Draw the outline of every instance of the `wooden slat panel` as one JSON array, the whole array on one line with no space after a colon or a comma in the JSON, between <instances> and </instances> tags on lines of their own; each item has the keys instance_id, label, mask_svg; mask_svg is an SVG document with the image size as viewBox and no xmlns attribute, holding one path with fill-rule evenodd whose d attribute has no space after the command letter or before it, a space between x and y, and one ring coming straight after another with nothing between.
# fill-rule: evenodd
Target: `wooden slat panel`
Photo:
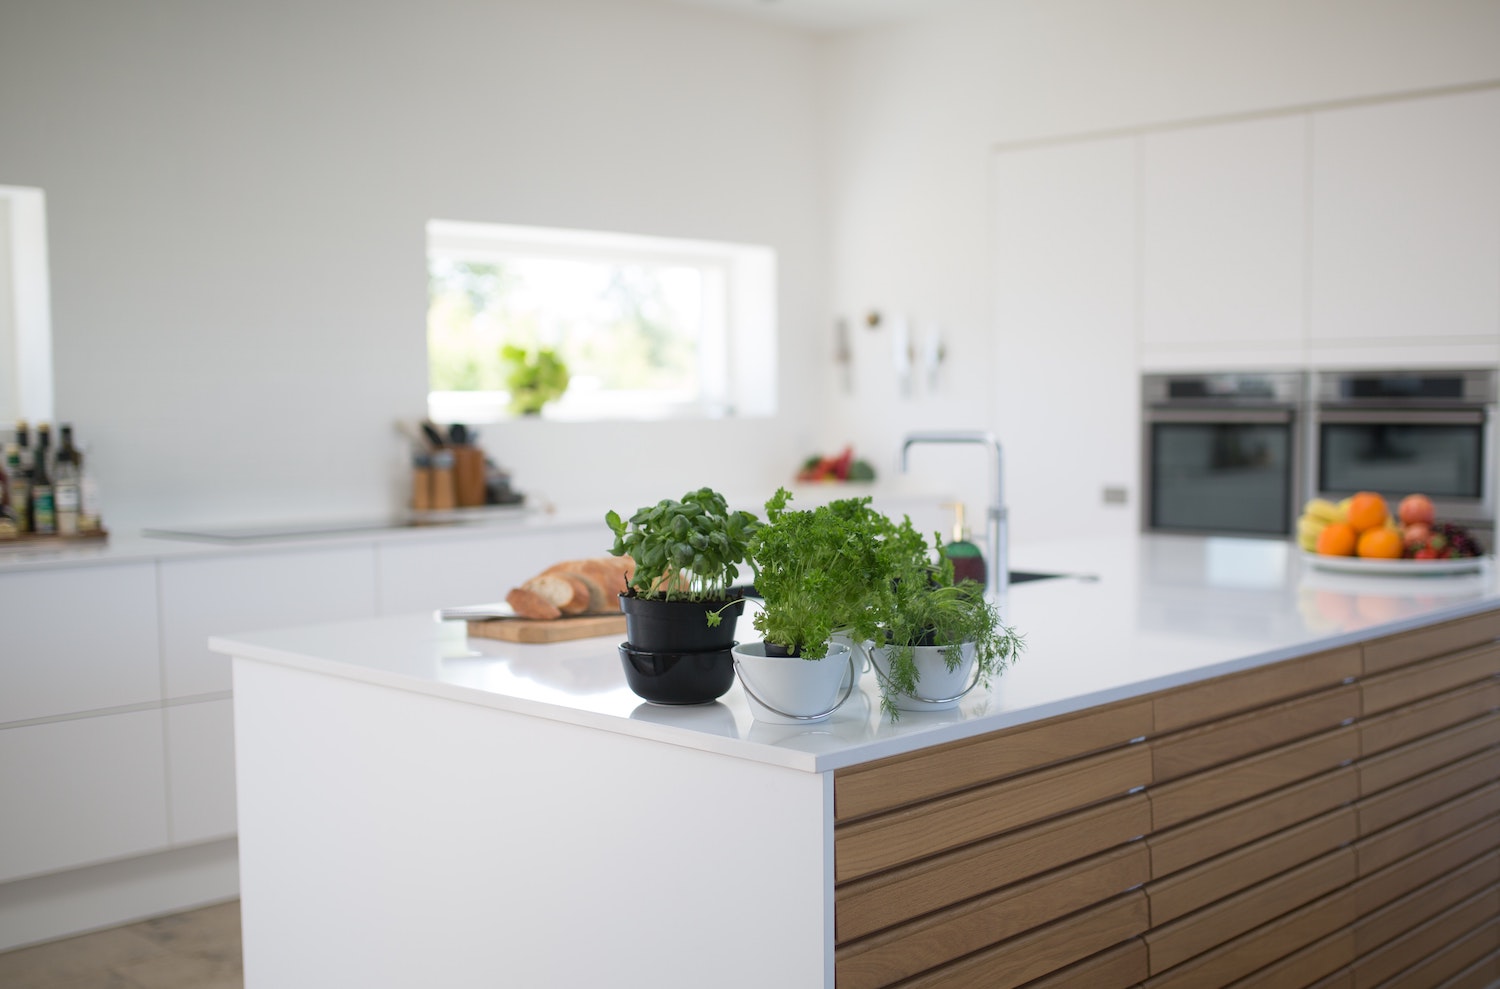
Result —
<instances>
[{"instance_id":1,"label":"wooden slat panel","mask_svg":"<svg viewBox=\"0 0 1500 989\"><path fill-rule=\"evenodd\" d=\"M1167 970L1354 881L1358 868L1353 848L1343 848L1149 932L1143 936L1148 948L1152 975Z\"/></svg>"},{"instance_id":2,"label":"wooden slat panel","mask_svg":"<svg viewBox=\"0 0 1500 989\"><path fill-rule=\"evenodd\" d=\"M1404 819L1453 799L1459 795L1500 777L1500 749L1491 748L1375 795L1363 798L1356 803L1361 835L1371 834Z\"/></svg>"},{"instance_id":3,"label":"wooden slat panel","mask_svg":"<svg viewBox=\"0 0 1500 989\"><path fill-rule=\"evenodd\" d=\"M1139 842L880 933L836 950L838 989L878 989L1114 897L1144 883L1149 871L1149 859L1144 843Z\"/></svg>"},{"instance_id":4,"label":"wooden slat panel","mask_svg":"<svg viewBox=\"0 0 1500 989\"><path fill-rule=\"evenodd\" d=\"M837 881L857 878L1087 806L1146 784L1151 771L1148 747L1138 744L863 820L838 828L835 833L835 864Z\"/></svg>"},{"instance_id":5,"label":"wooden slat panel","mask_svg":"<svg viewBox=\"0 0 1500 989\"><path fill-rule=\"evenodd\" d=\"M1500 647L1489 645L1364 679L1360 683L1362 714L1368 716L1392 709L1493 676L1500 671Z\"/></svg>"},{"instance_id":6,"label":"wooden slat panel","mask_svg":"<svg viewBox=\"0 0 1500 989\"><path fill-rule=\"evenodd\" d=\"M1147 977L1147 948L1141 939L1133 939L1040 979L1025 984L1024 989L1128 989Z\"/></svg>"},{"instance_id":7,"label":"wooden slat panel","mask_svg":"<svg viewBox=\"0 0 1500 989\"><path fill-rule=\"evenodd\" d=\"M969 956L943 968L922 975L902 984L901 989L1013 989L1138 936L1147 926L1147 910L1144 893L1137 891Z\"/></svg>"},{"instance_id":8,"label":"wooden slat panel","mask_svg":"<svg viewBox=\"0 0 1500 989\"><path fill-rule=\"evenodd\" d=\"M1491 852L1479 860L1467 862L1361 919L1354 928L1356 952L1360 955L1371 953L1452 906L1500 882L1500 853Z\"/></svg>"},{"instance_id":9,"label":"wooden slat panel","mask_svg":"<svg viewBox=\"0 0 1500 989\"><path fill-rule=\"evenodd\" d=\"M1345 721L1357 717L1360 711L1359 689L1355 684L1349 684L1207 725L1152 739L1154 778L1158 784L1335 728Z\"/></svg>"},{"instance_id":10,"label":"wooden slat panel","mask_svg":"<svg viewBox=\"0 0 1500 989\"><path fill-rule=\"evenodd\" d=\"M1362 759L1357 763L1362 795L1371 795L1489 746L1500 744L1500 714L1490 714L1422 738L1379 755Z\"/></svg>"},{"instance_id":11,"label":"wooden slat panel","mask_svg":"<svg viewBox=\"0 0 1500 989\"><path fill-rule=\"evenodd\" d=\"M1352 969L1346 968L1325 977L1310 985L1305 989L1354 989L1354 981Z\"/></svg>"},{"instance_id":12,"label":"wooden slat panel","mask_svg":"<svg viewBox=\"0 0 1500 989\"><path fill-rule=\"evenodd\" d=\"M1327 987L1342 985L1352 987L1353 977L1351 970L1338 971L1353 962L1355 954L1353 934L1347 928L1309 945L1275 963L1233 983L1229 989L1289 989L1306 986L1316 981Z\"/></svg>"},{"instance_id":13,"label":"wooden slat panel","mask_svg":"<svg viewBox=\"0 0 1500 989\"><path fill-rule=\"evenodd\" d=\"M1381 989L1424 989L1458 976L1465 968L1477 962L1500 946L1500 919L1489 923L1451 942L1433 955L1381 985Z\"/></svg>"},{"instance_id":14,"label":"wooden slat panel","mask_svg":"<svg viewBox=\"0 0 1500 989\"><path fill-rule=\"evenodd\" d=\"M1491 681L1454 691L1360 722L1362 755L1367 756L1378 753L1495 711L1500 705L1500 683Z\"/></svg>"},{"instance_id":15,"label":"wooden slat panel","mask_svg":"<svg viewBox=\"0 0 1500 989\"><path fill-rule=\"evenodd\" d=\"M1199 989L1227 985L1285 957L1348 926L1353 921L1353 900L1347 890L1340 890L1304 906L1297 910L1147 980L1144 989Z\"/></svg>"},{"instance_id":16,"label":"wooden slat panel","mask_svg":"<svg viewBox=\"0 0 1500 989\"><path fill-rule=\"evenodd\" d=\"M1152 707L1150 699L1138 699L1015 729L1009 729L835 772L835 821L842 822L965 789L1130 742L1152 733Z\"/></svg>"},{"instance_id":17,"label":"wooden slat panel","mask_svg":"<svg viewBox=\"0 0 1500 989\"><path fill-rule=\"evenodd\" d=\"M1500 912L1500 891L1491 889L1462 901L1379 949L1360 957L1353 965L1356 989L1372 989L1393 976L1435 954L1459 937L1481 926ZM1455 972L1487 952L1487 948L1455 968Z\"/></svg>"},{"instance_id":18,"label":"wooden slat panel","mask_svg":"<svg viewBox=\"0 0 1500 989\"><path fill-rule=\"evenodd\" d=\"M1486 786L1385 830L1360 839L1354 846L1359 856L1360 876L1367 876L1421 850L1442 839L1500 811L1500 782Z\"/></svg>"},{"instance_id":19,"label":"wooden slat panel","mask_svg":"<svg viewBox=\"0 0 1500 989\"><path fill-rule=\"evenodd\" d=\"M1357 913L1367 915L1428 882L1488 853L1500 844L1500 821L1490 819L1476 823L1438 842L1421 848L1409 856L1359 880L1352 888L1356 897Z\"/></svg>"},{"instance_id":20,"label":"wooden slat panel","mask_svg":"<svg viewBox=\"0 0 1500 989\"><path fill-rule=\"evenodd\" d=\"M1492 611L1410 632L1387 637L1364 645L1363 650L1364 674L1372 674L1484 643L1500 638L1500 611Z\"/></svg>"},{"instance_id":21,"label":"wooden slat panel","mask_svg":"<svg viewBox=\"0 0 1500 989\"><path fill-rule=\"evenodd\" d=\"M1141 836L1150 831L1150 809L1145 793L1139 793L1051 820L907 866L843 884L836 889L836 938L842 943L978 895L1015 883L1117 846Z\"/></svg>"},{"instance_id":22,"label":"wooden slat panel","mask_svg":"<svg viewBox=\"0 0 1500 989\"><path fill-rule=\"evenodd\" d=\"M1353 808L1345 806L1307 822L1273 834L1183 871L1152 882L1146 885L1153 926L1160 926L1201 907L1353 841L1358 835L1357 817Z\"/></svg>"},{"instance_id":23,"label":"wooden slat panel","mask_svg":"<svg viewBox=\"0 0 1500 989\"><path fill-rule=\"evenodd\" d=\"M1152 854L1153 876L1165 876L1259 838L1279 831L1358 798L1358 780L1354 767L1344 767L1179 827L1150 835L1147 839Z\"/></svg>"},{"instance_id":24,"label":"wooden slat panel","mask_svg":"<svg viewBox=\"0 0 1500 989\"><path fill-rule=\"evenodd\" d=\"M1353 646L1294 660L1290 660L1168 691L1156 698L1154 709L1155 732L1163 733L1222 718L1228 715L1264 706L1338 684L1361 673L1363 665L1360 647Z\"/></svg>"},{"instance_id":25,"label":"wooden slat panel","mask_svg":"<svg viewBox=\"0 0 1500 989\"><path fill-rule=\"evenodd\" d=\"M1490 989L1495 982L1500 981L1500 953L1492 952L1440 985L1437 989Z\"/></svg>"},{"instance_id":26,"label":"wooden slat panel","mask_svg":"<svg viewBox=\"0 0 1500 989\"><path fill-rule=\"evenodd\" d=\"M1202 773L1147 789L1152 804L1153 824L1156 829L1168 827L1308 778L1352 760L1358 755L1358 728L1349 726Z\"/></svg>"}]
</instances>

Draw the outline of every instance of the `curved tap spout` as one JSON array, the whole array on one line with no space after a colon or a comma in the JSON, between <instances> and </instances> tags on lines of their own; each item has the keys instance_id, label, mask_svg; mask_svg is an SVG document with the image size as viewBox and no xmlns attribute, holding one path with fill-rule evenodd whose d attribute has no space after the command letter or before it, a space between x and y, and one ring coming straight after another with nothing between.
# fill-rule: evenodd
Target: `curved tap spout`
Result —
<instances>
[{"instance_id":1,"label":"curved tap spout","mask_svg":"<svg viewBox=\"0 0 1500 989\"><path fill-rule=\"evenodd\" d=\"M904 438L901 453L901 468L904 474L908 469L909 451L913 446L932 444L968 444L985 446L991 451L993 459L992 489L987 514L986 539L990 555L990 591L997 598L1003 598L1008 586L1008 546L1007 515L1003 494L1003 457L1001 444L992 432L976 430L915 431Z\"/></svg>"}]
</instances>

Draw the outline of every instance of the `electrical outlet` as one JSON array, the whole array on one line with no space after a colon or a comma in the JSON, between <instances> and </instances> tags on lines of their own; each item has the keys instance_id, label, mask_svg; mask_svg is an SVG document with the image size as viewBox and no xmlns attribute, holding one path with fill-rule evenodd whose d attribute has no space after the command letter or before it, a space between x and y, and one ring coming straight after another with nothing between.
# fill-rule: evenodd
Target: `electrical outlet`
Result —
<instances>
[{"instance_id":1,"label":"electrical outlet","mask_svg":"<svg viewBox=\"0 0 1500 989\"><path fill-rule=\"evenodd\" d=\"M1102 499L1104 504L1109 505L1125 505L1128 501L1128 493L1127 488L1120 486L1105 486L1102 491Z\"/></svg>"}]
</instances>

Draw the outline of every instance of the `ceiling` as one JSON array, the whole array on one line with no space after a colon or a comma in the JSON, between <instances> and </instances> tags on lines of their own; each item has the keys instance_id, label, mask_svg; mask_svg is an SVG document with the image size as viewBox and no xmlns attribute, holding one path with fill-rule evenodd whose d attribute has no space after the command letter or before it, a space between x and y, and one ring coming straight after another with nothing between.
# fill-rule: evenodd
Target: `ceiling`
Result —
<instances>
[{"instance_id":1,"label":"ceiling","mask_svg":"<svg viewBox=\"0 0 1500 989\"><path fill-rule=\"evenodd\" d=\"M958 0L672 0L679 3L738 13L750 17L773 21L786 26L818 34L832 34L863 29L924 16L940 8L951 5Z\"/></svg>"}]
</instances>

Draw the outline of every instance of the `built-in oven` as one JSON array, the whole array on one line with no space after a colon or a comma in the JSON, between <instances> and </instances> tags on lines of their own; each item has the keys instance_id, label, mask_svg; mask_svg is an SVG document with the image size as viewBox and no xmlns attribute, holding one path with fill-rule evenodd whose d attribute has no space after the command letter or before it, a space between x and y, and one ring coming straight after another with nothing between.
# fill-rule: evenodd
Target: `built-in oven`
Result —
<instances>
[{"instance_id":1,"label":"built-in oven","mask_svg":"<svg viewBox=\"0 0 1500 989\"><path fill-rule=\"evenodd\" d=\"M1496 512L1493 421L1497 397L1497 374L1494 368L1446 370L1369 370L1316 373L1313 384L1314 400L1309 494L1337 500L1360 491L1376 491L1393 503L1410 493L1424 493L1433 500L1437 518L1471 528L1486 547L1492 543Z\"/></svg>"},{"instance_id":2,"label":"built-in oven","mask_svg":"<svg viewBox=\"0 0 1500 989\"><path fill-rule=\"evenodd\" d=\"M1307 380L1302 372L1150 374L1142 378L1142 527L1144 531L1286 537L1292 532L1302 489L1304 414Z\"/></svg>"}]
</instances>

